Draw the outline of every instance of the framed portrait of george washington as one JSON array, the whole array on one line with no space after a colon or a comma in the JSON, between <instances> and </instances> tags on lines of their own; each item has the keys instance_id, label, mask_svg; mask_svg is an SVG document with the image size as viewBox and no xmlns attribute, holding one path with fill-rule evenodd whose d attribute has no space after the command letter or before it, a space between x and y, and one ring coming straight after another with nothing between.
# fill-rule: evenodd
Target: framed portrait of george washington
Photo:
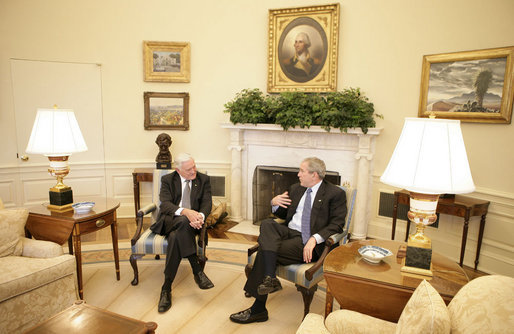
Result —
<instances>
[{"instance_id":1,"label":"framed portrait of george washington","mask_svg":"<svg viewBox=\"0 0 514 334\"><path fill-rule=\"evenodd\" d=\"M433 114L439 118L459 119L463 122L496 123L511 123L514 94L514 46L498 48L458 52L443 54L427 55L423 57L420 99L418 117L428 117Z\"/></svg>"},{"instance_id":2,"label":"framed portrait of george washington","mask_svg":"<svg viewBox=\"0 0 514 334\"><path fill-rule=\"evenodd\" d=\"M338 38L339 24L339 3L319 6L278 9L269 10L268 74L268 83L267 88L268 92L277 92L299 90L309 92L323 92L336 91L337 83Z\"/></svg>"},{"instance_id":3,"label":"framed portrait of george washington","mask_svg":"<svg viewBox=\"0 0 514 334\"><path fill-rule=\"evenodd\" d=\"M144 73L144 81L149 82L190 82L190 44L186 42L169 42L143 41Z\"/></svg>"}]
</instances>

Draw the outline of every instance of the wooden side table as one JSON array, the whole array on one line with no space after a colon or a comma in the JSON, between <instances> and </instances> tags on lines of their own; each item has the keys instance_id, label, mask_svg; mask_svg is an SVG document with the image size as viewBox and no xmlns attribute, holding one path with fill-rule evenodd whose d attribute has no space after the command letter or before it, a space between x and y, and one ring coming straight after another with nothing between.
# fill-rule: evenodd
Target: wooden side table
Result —
<instances>
[{"instance_id":1,"label":"wooden side table","mask_svg":"<svg viewBox=\"0 0 514 334\"><path fill-rule=\"evenodd\" d=\"M405 243L387 240L361 240L342 245L331 251L325 259L323 269L327 285L325 317L332 311L333 300L334 296L342 308L355 311L393 322L397 322L408 300L421 281L425 279L438 291L447 305L456 293L468 282L468 278L463 270L458 264L434 251L432 255L432 266L433 278L401 272L402 259L397 257L398 248ZM394 254L386 258L378 264L371 264L364 260L357 250L364 245L374 245L389 249Z\"/></svg>"},{"instance_id":2,"label":"wooden side table","mask_svg":"<svg viewBox=\"0 0 514 334\"><path fill-rule=\"evenodd\" d=\"M87 334L120 333L149 334L154 333L158 323L152 322L145 322L114 313L103 309L86 304L82 300L76 302L70 307L47 320L29 329L25 334L52 333L74 333L78 334L82 333Z\"/></svg>"},{"instance_id":3,"label":"wooden side table","mask_svg":"<svg viewBox=\"0 0 514 334\"><path fill-rule=\"evenodd\" d=\"M120 204L118 201L108 198L83 198L83 200L90 201L94 201L95 205L89 213L83 214L75 214L73 210L64 212L56 212L47 209L46 205L41 205L28 208L29 214L26 225L27 237L33 236L36 239L52 241L61 245L68 241L70 254L75 254L76 260L78 285L80 298L83 298L82 260L81 251L81 235L94 232L103 228L110 226L115 261L116 277L120 281L120 275L117 228L116 211Z\"/></svg>"},{"instance_id":4,"label":"wooden side table","mask_svg":"<svg viewBox=\"0 0 514 334\"><path fill-rule=\"evenodd\" d=\"M464 258L470 217L477 216L481 216L475 261L474 269L476 270L478 265L480 252L484 231L487 212L490 202L488 201L476 199L460 195L456 195L455 198L439 198L436 212L464 218L463 227L463 231L461 245L460 259L459 263L462 267ZM393 209L392 234L391 239L394 240L395 236L398 204L410 205L410 201L409 192L405 190L400 191L395 191L394 196L395 196ZM407 219L407 224L405 240L407 242L410 228L410 221Z\"/></svg>"},{"instance_id":5,"label":"wooden side table","mask_svg":"<svg viewBox=\"0 0 514 334\"><path fill-rule=\"evenodd\" d=\"M147 168L135 168L132 174L133 180L134 205L135 209L135 217L137 217L137 213L140 208L140 187L139 182L153 182L153 169Z\"/></svg>"}]
</instances>

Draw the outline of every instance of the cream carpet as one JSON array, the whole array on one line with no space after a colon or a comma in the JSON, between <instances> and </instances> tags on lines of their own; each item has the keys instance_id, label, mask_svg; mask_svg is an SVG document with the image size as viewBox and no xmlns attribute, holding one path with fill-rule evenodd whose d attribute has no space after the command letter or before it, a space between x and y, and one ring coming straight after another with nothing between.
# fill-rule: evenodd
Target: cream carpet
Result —
<instances>
[{"instance_id":1,"label":"cream carpet","mask_svg":"<svg viewBox=\"0 0 514 334\"><path fill-rule=\"evenodd\" d=\"M128 261L120 261L121 281L116 280L113 262L98 262L83 264L84 298L87 303L113 312L144 321L153 321L158 324L157 333L267 333L295 333L302 320L303 312L303 299L293 284L282 280L283 290L270 295L267 304L270 318L267 322L242 325L232 323L229 319L229 315L249 307L254 300L244 297L243 287L245 282L244 268L243 264L245 257L244 251L248 245L223 242L209 242L209 258L205 271L215 285L214 289L200 290L195 283L187 260L182 262L172 288L172 308L162 315L156 311L163 278L164 261L147 256L138 262L140 282L138 286L132 286L133 271ZM311 306L311 312L323 314L325 293L318 289Z\"/></svg>"}]
</instances>

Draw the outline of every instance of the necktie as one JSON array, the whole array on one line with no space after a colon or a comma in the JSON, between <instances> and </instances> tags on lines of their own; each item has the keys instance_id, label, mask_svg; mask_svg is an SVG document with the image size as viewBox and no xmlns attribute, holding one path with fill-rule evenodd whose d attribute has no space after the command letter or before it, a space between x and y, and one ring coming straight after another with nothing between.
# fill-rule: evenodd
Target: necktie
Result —
<instances>
[{"instance_id":1,"label":"necktie","mask_svg":"<svg viewBox=\"0 0 514 334\"><path fill-rule=\"evenodd\" d=\"M308 188L306 192L305 201L303 208L302 216L301 221L301 231L303 244L306 244L311 235L310 227L311 207L311 195L312 189Z\"/></svg>"},{"instance_id":2,"label":"necktie","mask_svg":"<svg viewBox=\"0 0 514 334\"><path fill-rule=\"evenodd\" d=\"M183 192L182 197L182 207L185 208L189 209L191 208L190 201L191 194L190 191L191 191L190 186L190 180L186 180L185 182L186 182Z\"/></svg>"}]
</instances>

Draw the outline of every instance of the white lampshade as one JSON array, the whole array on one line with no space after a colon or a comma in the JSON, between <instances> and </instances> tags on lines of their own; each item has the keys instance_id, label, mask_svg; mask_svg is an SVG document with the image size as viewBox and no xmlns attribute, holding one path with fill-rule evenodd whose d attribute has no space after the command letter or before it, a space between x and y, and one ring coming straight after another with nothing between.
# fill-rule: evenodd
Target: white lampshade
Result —
<instances>
[{"instance_id":1,"label":"white lampshade","mask_svg":"<svg viewBox=\"0 0 514 334\"><path fill-rule=\"evenodd\" d=\"M421 118L406 118L403 129L393 154L385 171L380 180L384 183L410 191L428 194L456 194L473 192L475 188L470 170L465 147L460 126L460 121L456 120Z\"/></svg>"},{"instance_id":2,"label":"white lampshade","mask_svg":"<svg viewBox=\"0 0 514 334\"><path fill-rule=\"evenodd\" d=\"M46 156L68 156L73 153L87 151L87 147L81 132L73 111L68 109L38 109L26 152L31 153L42 154Z\"/></svg>"}]
</instances>

